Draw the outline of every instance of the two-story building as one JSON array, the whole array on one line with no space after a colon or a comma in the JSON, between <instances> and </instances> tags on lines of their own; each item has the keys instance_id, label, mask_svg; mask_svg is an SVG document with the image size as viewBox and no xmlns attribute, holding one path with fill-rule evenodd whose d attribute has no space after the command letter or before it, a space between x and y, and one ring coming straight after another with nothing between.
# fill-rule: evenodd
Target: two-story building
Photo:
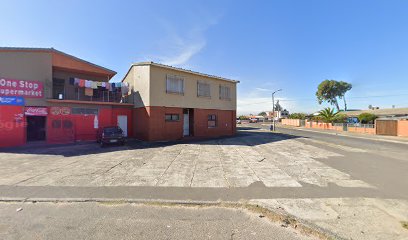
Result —
<instances>
[{"instance_id":1,"label":"two-story building","mask_svg":"<svg viewBox=\"0 0 408 240\"><path fill-rule=\"evenodd\" d=\"M194 137L213 137L234 135L236 131L236 87L237 81L156 63L152 62L137 63L132 65L122 81L130 85L131 95L128 101L134 104L133 117L133 134L136 138L149 141L172 140Z\"/></svg>"},{"instance_id":2,"label":"two-story building","mask_svg":"<svg viewBox=\"0 0 408 240\"><path fill-rule=\"evenodd\" d=\"M116 85L108 82L116 73L116 72L51 48L0 48L0 147L23 145L30 142L63 143L96 139L96 129L101 126L119 125L129 137L133 135L132 124L132 114L133 102L128 104L128 86L120 83Z\"/></svg>"}]
</instances>

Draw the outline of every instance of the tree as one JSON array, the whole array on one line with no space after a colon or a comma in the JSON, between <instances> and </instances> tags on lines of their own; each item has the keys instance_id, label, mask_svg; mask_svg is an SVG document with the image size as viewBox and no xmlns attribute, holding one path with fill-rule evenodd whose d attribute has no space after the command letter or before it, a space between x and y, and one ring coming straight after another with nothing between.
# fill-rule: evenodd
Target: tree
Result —
<instances>
[{"instance_id":1,"label":"tree","mask_svg":"<svg viewBox=\"0 0 408 240\"><path fill-rule=\"evenodd\" d=\"M333 122L338 123L346 123L348 118L348 116L347 115L342 113L338 113L338 115L337 113L333 120Z\"/></svg>"},{"instance_id":2,"label":"tree","mask_svg":"<svg viewBox=\"0 0 408 240\"><path fill-rule=\"evenodd\" d=\"M275 105L275 111L282 111L282 107L279 102L279 101L278 99Z\"/></svg>"},{"instance_id":3,"label":"tree","mask_svg":"<svg viewBox=\"0 0 408 240\"><path fill-rule=\"evenodd\" d=\"M369 113L361 113L358 117L358 118L360 122L360 123L365 124L373 124L375 120L377 117L376 115Z\"/></svg>"},{"instance_id":4,"label":"tree","mask_svg":"<svg viewBox=\"0 0 408 240\"><path fill-rule=\"evenodd\" d=\"M350 90L351 90L352 86L352 85L348 83L343 81L329 80L325 80L319 84L316 94L319 104L321 104L325 101L326 101L330 104L335 106L338 112L339 111L340 111L339 103L337 98L345 100L344 101L344 109L347 110L347 105L345 97L345 93Z\"/></svg>"},{"instance_id":5,"label":"tree","mask_svg":"<svg viewBox=\"0 0 408 240\"><path fill-rule=\"evenodd\" d=\"M291 119L300 119L302 120L306 119L306 114L302 113L293 113L291 114L290 114L288 118Z\"/></svg>"},{"instance_id":6,"label":"tree","mask_svg":"<svg viewBox=\"0 0 408 240\"><path fill-rule=\"evenodd\" d=\"M267 116L267 113L265 112L261 112L257 115L261 116L265 116L263 117Z\"/></svg>"},{"instance_id":7,"label":"tree","mask_svg":"<svg viewBox=\"0 0 408 240\"><path fill-rule=\"evenodd\" d=\"M319 116L322 121L326 123L328 123L333 122L335 118L338 113L338 112L335 113L333 108L325 108L319 112Z\"/></svg>"},{"instance_id":8,"label":"tree","mask_svg":"<svg viewBox=\"0 0 408 240\"><path fill-rule=\"evenodd\" d=\"M351 84L343 81L341 81L336 83L339 96L340 99L343 99L344 103L344 111L347 111L347 105L345 95L347 91L351 90L352 86Z\"/></svg>"}]
</instances>

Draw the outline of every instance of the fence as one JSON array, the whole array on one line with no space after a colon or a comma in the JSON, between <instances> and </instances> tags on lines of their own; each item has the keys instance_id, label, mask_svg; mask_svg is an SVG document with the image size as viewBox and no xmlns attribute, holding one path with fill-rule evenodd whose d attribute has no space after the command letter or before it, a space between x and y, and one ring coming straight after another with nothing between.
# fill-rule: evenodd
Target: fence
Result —
<instances>
[{"instance_id":1,"label":"fence","mask_svg":"<svg viewBox=\"0 0 408 240\"><path fill-rule=\"evenodd\" d=\"M288 125L297 127L301 126L301 121L303 120L297 119L282 119L281 122L283 125Z\"/></svg>"},{"instance_id":2,"label":"fence","mask_svg":"<svg viewBox=\"0 0 408 240\"><path fill-rule=\"evenodd\" d=\"M301 120L297 119L282 119L282 124L285 125L298 126L296 127L303 126L309 128L321 129L325 130L344 131L376 135L401 136L408 137L408 120L376 120L375 124L348 123L327 123Z\"/></svg>"}]
</instances>

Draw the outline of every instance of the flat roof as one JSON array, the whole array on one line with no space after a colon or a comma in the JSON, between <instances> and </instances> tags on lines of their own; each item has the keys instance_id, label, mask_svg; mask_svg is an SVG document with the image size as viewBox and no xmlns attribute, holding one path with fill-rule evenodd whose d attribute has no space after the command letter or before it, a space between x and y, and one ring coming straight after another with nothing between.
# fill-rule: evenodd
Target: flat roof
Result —
<instances>
[{"instance_id":1,"label":"flat roof","mask_svg":"<svg viewBox=\"0 0 408 240\"><path fill-rule=\"evenodd\" d=\"M173 70L187 73L201 76L211 78L217 79L219 80L226 81L234 83L239 83L240 81L229 79L226 78L213 75L202 73L186 69L176 67L150 61L148 62L143 62L133 63L124 77L122 81L125 79L133 66L144 66L149 65L158 67L165 68Z\"/></svg>"},{"instance_id":2,"label":"flat roof","mask_svg":"<svg viewBox=\"0 0 408 240\"><path fill-rule=\"evenodd\" d=\"M80 61L84 63L101 69L108 72L113 76L117 74L118 73L114 71L96 64L90 62L85 60L66 53L53 48L38 48L20 47L0 47L0 51L4 51L21 52L45 52L56 53L61 54L73 59Z\"/></svg>"}]
</instances>

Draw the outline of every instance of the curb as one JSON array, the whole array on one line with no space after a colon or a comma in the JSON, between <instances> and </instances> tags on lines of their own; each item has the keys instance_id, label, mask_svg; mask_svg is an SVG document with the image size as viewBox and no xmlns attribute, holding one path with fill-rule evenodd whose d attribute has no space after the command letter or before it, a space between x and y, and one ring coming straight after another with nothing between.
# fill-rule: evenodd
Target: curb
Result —
<instances>
[{"instance_id":1,"label":"curb","mask_svg":"<svg viewBox=\"0 0 408 240\"><path fill-rule=\"evenodd\" d=\"M240 201L236 202L226 201L190 201L151 199L130 199L94 198L0 198L0 203L97 203L109 205L128 204L137 204L149 206L186 207L221 207L233 209L239 208L257 214L261 218L266 217L269 221L280 224L283 227L287 228L289 227L307 236L313 236L323 240L345 240L345 239L330 231L324 229L310 222L297 218L294 216L281 209L271 209L258 203L249 201Z\"/></svg>"}]
</instances>

